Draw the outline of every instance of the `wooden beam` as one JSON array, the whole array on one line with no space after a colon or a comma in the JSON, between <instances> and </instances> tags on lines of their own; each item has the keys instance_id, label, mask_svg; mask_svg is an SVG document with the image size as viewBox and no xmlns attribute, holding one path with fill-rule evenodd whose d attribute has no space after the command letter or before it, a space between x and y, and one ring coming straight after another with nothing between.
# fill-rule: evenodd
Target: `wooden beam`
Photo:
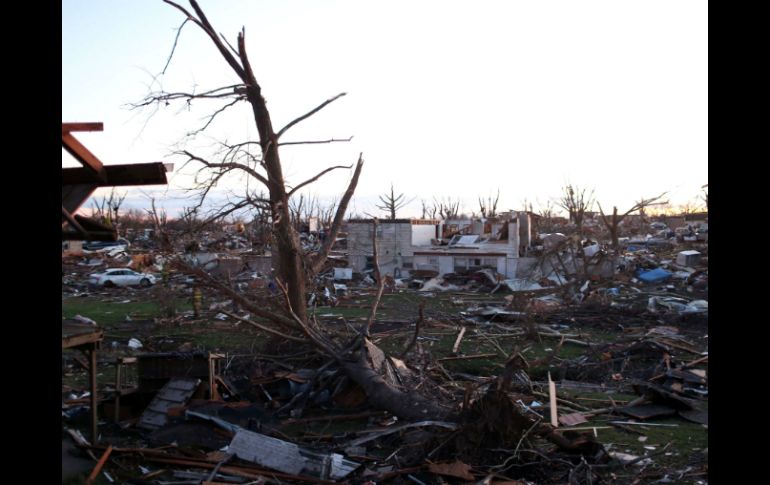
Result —
<instances>
[{"instance_id":1,"label":"wooden beam","mask_svg":"<svg viewBox=\"0 0 770 485\"><path fill-rule=\"evenodd\" d=\"M92 132L97 131L101 132L104 128L102 122L75 122L73 123L62 123L62 134L73 132Z\"/></svg>"},{"instance_id":2,"label":"wooden beam","mask_svg":"<svg viewBox=\"0 0 770 485\"><path fill-rule=\"evenodd\" d=\"M90 343L95 343L101 341L104 333L103 330L99 330L88 333L77 334L69 336L62 336L62 349L71 348Z\"/></svg>"},{"instance_id":3,"label":"wooden beam","mask_svg":"<svg viewBox=\"0 0 770 485\"><path fill-rule=\"evenodd\" d=\"M71 134L63 132L62 135L62 146L86 168L95 176L98 181L106 182L106 176L105 169L101 161L84 146Z\"/></svg>"},{"instance_id":4,"label":"wooden beam","mask_svg":"<svg viewBox=\"0 0 770 485\"><path fill-rule=\"evenodd\" d=\"M87 236L80 232L75 230L62 230L61 241L71 241L73 240L78 241L82 240L95 241L107 241L111 242L117 240L117 235L115 231L89 231Z\"/></svg>"},{"instance_id":5,"label":"wooden beam","mask_svg":"<svg viewBox=\"0 0 770 485\"><path fill-rule=\"evenodd\" d=\"M90 373L91 411L91 443L95 445L98 443L98 414L97 409L98 405L97 392L97 361L96 344L90 350ZM111 450L111 446L102 458L105 460Z\"/></svg>"},{"instance_id":6,"label":"wooden beam","mask_svg":"<svg viewBox=\"0 0 770 485\"><path fill-rule=\"evenodd\" d=\"M494 353L487 353L483 354L479 354L464 356L459 356L447 357L436 359L436 362L450 361L463 360L480 359L485 358L498 357L498 354Z\"/></svg>"},{"instance_id":7,"label":"wooden beam","mask_svg":"<svg viewBox=\"0 0 770 485\"><path fill-rule=\"evenodd\" d=\"M122 186L145 185L160 185L167 184L166 168L163 162L153 162L149 163L110 165L104 166L106 176L103 181L97 180L90 170L83 168L62 168L62 185L67 186L85 184L95 184L99 186Z\"/></svg>"},{"instance_id":8,"label":"wooden beam","mask_svg":"<svg viewBox=\"0 0 770 485\"><path fill-rule=\"evenodd\" d=\"M62 185L62 204L69 213L74 215L77 211L87 200L93 193L99 185L92 183L86 184Z\"/></svg>"},{"instance_id":9,"label":"wooden beam","mask_svg":"<svg viewBox=\"0 0 770 485\"><path fill-rule=\"evenodd\" d=\"M453 346L452 351L453 354L457 354L461 342L466 331L466 327L464 326L463 326L460 331Z\"/></svg>"},{"instance_id":10,"label":"wooden beam","mask_svg":"<svg viewBox=\"0 0 770 485\"><path fill-rule=\"evenodd\" d=\"M549 398L549 405L551 425L555 428L559 427L558 419L557 404L557 400L555 382L551 380L550 372L548 372Z\"/></svg>"},{"instance_id":11,"label":"wooden beam","mask_svg":"<svg viewBox=\"0 0 770 485\"><path fill-rule=\"evenodd\" d=\"M84 239L87 240L91 238L87 230L84 229L69 213L62 205L62 215L66 222L70 224L76 231L83 234ZM61 224L64 226L64 223Z\"/></svg>"}]
</instances>

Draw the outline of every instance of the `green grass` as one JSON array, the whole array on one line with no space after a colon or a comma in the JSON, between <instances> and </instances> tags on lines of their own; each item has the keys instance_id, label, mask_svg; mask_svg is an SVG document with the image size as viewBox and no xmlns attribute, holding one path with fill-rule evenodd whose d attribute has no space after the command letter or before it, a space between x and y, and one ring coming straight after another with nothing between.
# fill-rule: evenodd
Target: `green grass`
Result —
<instances>
[{"instance_id":1,"label":"green grass","mask_svg":"<svg viewBox=\"0 0 770 485\"><path fill-rule=\"evenodd\" d=\"M136 297L129 295L123 297L119 296L103 298L91 296L85 297L68 298L62 300L62 318L70 318L79 315L93 319L101 326L107 329L126 321L127 316L134 320L151 319L161 316L162 307L157 301L136 301ZM183 299L177 301L177 307L179 311L191 310L191 304ZM129 299L133 300L128 303L118 303Z\"/></svg>"}]
</instances>

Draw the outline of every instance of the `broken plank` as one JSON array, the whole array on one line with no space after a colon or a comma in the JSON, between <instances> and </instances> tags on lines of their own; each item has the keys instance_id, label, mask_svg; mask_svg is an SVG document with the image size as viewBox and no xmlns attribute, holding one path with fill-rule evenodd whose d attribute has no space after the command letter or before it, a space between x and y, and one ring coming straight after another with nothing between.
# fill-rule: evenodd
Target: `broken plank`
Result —
<instances>
[{"instance_id":1,"label":"broken plank","mask_svg":"<svg viewBox=\"0 0 770 485\"><path fill-rule=\"evenodd\" d=\"M609 426L583 426L581 427L565 427L559 429L563 432L566 431L590 430L607 429L611 429L611 427Z\"/></svg>"},{"instance_id":2,"label":"broken plank","mask_svg":"<svg viewBox=\"0 0 770 485\"><path fill-rule=\"evenodd\" d=\"M379 416L383 417L386 416L386 412L382 411L368 411L363 413L350 414L334 415L318 416L303 418L290 418L281 422L282 425L320 421L337 421L344 420L342 421L355 420L375 416Z\"/></svg>"},{"instance_id":3,"label":"broken plank","mask_svg":"<svg viewBox=\"0 0 770 485\"><path fill-rule=\"evenodd\" d=\"M686 369L704 362L708 362L708 355L705 356L690 362L682 366L680 369Z\"/></svg>"},{"instance_id":4,"label":"broken plank","mask_svg":"<svg viewBox=\"0 0 770 485\"><path fill-rule=\"evenodd\" d=\"M702 354L700 351L688 345L683 344L675 342L670 339L658 338L657 341L665 345L698 355Z\"/></svg>"},{"instance_id":5,"label":"broken plank","mask_svg":"<svg viewBox=\"0 0 770 485\"><path fill-rule=\"evenodd\" d=\"M480 354L465 356L460 356L446 357L435 360L438 362L446 361L461 360L468 360L472 359L489 358L496 357L499 355L495 353L486 353L484 354Z\"/></svg>"},{"instance_id":6,"label":"broken plank","mask_svg":"<svg viewBox=\"0 0 770 485\"><path fill-rule=\"evenodd\" d=\"M464 326L463 326L460 331L455 341L452 349L452 353L457 354L461 342L466 331L466 327Z\"/></svg>"},{"instance_id":7,"label":"broken plank","mask_svg":"<svg viewBox=\"0 0 770 485\"><path fill-rule=\"evenodd\" d=\"M86 485L92 484L102 469L110 455L113 449L111 444L109 445L99 460L96 464L93 470L86 481Z\"/></svg>"},{"instance_id":8,"label":"broken plank","mask_svg":"<svg viewBox=\"0 0 770 485\"><path fill-rule=\"evenodd\" d=\"M646 426L672 427L677 427L680 425L676 424L650 423L645 422L625 421L611 421L608 423L613 424L633 425Z\"/></svg>"},{"instance_id":9,"label":"broken plank","mask_svg":"<svg viewBox=\"0 0 770 485\"><path fill-rule=\"evenodd\" d=\"M358 438L346 444L345 447L359 446L365 443L386 435L401 431L409 428L427 426L433 426L442 427L453 431L459 428L457 424L451 422L427 420L424 421L409 423L403 425L391 427L385 429L366 431L370 435L360 438Z\"/></svg>"},{"instance_id":10,"label":"broken plank","mask_svg":"<svg viewBox=\"0 0 770 485\"><path fill-rule=\"evenodd\" d=\"M224 474L253 479L260 479L266 477L272 477L282 479L294 480L321 484L326 485L336 485L335 481L324 480L313 477L287 474L268 470L255 469L239 466L222 466L219 471ZM171 464L208 469L213 469L216 465L211 463L188 459L157 457L146 457L145 460L161 463Z\"/></svg>"},{"instance_id":11,"label":"broken plank","mask_svg":"<svg viewBox=\"0 0 770 485\"><path fill-rule=\"evenodd\" d=\"M555 382L551 380L550 372L548 372L549 397L550 405L550 417L551 425L555 428L559 427L557 409L556 393Z\"/></svg>"},{"instance_id":12,"label":"broken plank","mask_svg":"<svg viewBox=\"0 0 770 485\"><path fill-rule=\"evenodd\" d=\"M614 427L618 428L630 433L644 436L647 434L646 433L634 429L625 425L611 422L608 424L610 424Z\"/></svg>"}]
</instances>

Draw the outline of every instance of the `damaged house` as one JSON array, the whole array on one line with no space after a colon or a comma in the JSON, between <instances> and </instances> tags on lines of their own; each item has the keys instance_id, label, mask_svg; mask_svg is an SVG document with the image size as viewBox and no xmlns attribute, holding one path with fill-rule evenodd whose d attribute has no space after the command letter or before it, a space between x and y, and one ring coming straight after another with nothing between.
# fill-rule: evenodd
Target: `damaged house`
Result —
<instances>
[{"instance_id":1,"label":"damaged house","mask_svg":"<svg viewBox=\"0 0 770 485\"><path fill-rule=\"evenodd\" d=\"M440 237L445 231L447 221L412 219L383 220L379 222L376 237L381 271L397 278L407 277L412 270L436 271L439 275L490 268L509 278L515 278L520 257L525 256L531 240L531 226L528 214L514 212L504 217L470 220L462 229L462 234L455 233L447 240ZM371 268L373 262L372 241L374 225L372 219L357 219L348 222L348 242L349 260L354 271L361 272ZM447 231L451 234L457 231Z\"/></svg>"},{"instance_id":2,"label":"damaged house","mask_svg":"<svg viewBox=\"0 0 770 485\"><path fill-rule=\"evenodd\" d=\"M414 267L414 253L421 248L428 248L440 240L442 225L441 221L428 219L388 219L378 221L376 238L378 246L380 268L383 273L392 275L397 278L408 276L408 271ZM355 272L362 272L373 267L373 248L372 244L374 223L372 219L353 219L347 222L348 244L348 257L350 265Z\"/></svg>"}]
</instances>

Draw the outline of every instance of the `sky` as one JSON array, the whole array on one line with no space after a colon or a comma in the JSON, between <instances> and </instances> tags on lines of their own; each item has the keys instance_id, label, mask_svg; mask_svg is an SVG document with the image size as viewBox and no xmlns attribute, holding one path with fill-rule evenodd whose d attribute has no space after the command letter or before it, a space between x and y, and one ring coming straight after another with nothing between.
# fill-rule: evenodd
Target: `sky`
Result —
<instances>
[{"instance_id":1,"label":"sky","mask_svg":"<svg viewBox=\"0 0 770 485\"><path fill-rule=\"evenodd\" d=\"M282 147L286 183L299 183L331 165L352 165L362 152L365 162L350 212L381 215L375 206L378 196L393 187L411 201L398 215L420 217L421 200L461 198L465 212L478 211L478 199L500 191L499 209L522 209L525 199L537 208L555 200L567 183L592 189L604 209L616 204L621 212L641 198L667 192L672 205L695 200L708 180L708 8L704 1L471 1L200 0L201 6L214 27L234 45L238 31L245 27L247 50L276 129L341 92L348 94L286 133L282 142L354 137L350 143ZM139 110L129 108L153 91L202 91L239 82L235 75L200 29L190 23L183 28L172 60L162 75L184 14L159 0L62 0L62 122L103 121L105 131L75 135L106 164L164 161L176 164L168 188L128 188L125 207L145 207L150 193L173 215L179 208L192 205L188 190L194 183L193 172L173 152L181 147L208 156L216 142L257 140L256 129L248 104L228 110L195 140L184 137L220 106L208 100ZM305 191L325 201L344 192L352 170L336 170ZM242 191L246 181L239 177L226 180L213 200ZM63 151L63 167L74 163Z\"/></svg>"}]
</instances>

